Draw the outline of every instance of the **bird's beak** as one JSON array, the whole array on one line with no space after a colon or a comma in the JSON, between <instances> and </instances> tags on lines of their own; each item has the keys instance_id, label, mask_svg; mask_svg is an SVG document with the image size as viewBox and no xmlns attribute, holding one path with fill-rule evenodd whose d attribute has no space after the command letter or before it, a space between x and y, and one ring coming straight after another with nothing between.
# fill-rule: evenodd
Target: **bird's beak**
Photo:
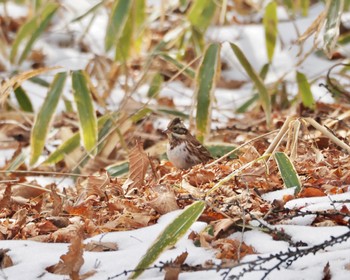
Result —
<instances>
[{"instance_id":1,"label":"bird's beak","mask_svg":"<svg viewBox=\"0 0 350 280\"><path fill-rule=\"evenodd\" d=\"M162 133L167 134L170 132L168 128L164 130L163 129Z\"/></svg>"}]
</instances>

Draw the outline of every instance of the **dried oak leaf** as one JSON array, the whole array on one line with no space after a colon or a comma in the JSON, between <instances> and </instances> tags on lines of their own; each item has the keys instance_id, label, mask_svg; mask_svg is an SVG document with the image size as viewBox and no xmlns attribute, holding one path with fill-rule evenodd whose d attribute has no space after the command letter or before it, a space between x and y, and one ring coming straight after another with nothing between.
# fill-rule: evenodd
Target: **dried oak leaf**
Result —
<instances>
[{"instance_id":1,"label":"dried oak leaf","mask_svg":"<svg viewBox=\"0 0 350 280\"><path fill-rule=\"evenodd\" d=\"M116 251L118 250L118 246L116 243L112 242L106 242L90 241L89 243L85 244L85 251L94 252L101 252L112 251Z\"/></svg>"},{"instance_id":2,"label":"dried oak leaf","mask_svg":"<svg viewBox=\"0 0 350 280\"><path fill-rule=\"evenodd\" d=\"M0 267L1 269L6 268L14 265L13 264L13 263L11 258L6 254L9 250L10 249L0 249Z\"/></svg>"},{"instance_id":3,"label":"dried oak leaf","mask_svg":"<svg viewBox=\"0 0 350 280\"><path fill-rule=\"evenodd\" d=\"M172 211L180 209L176 201L176 199L174 191L168 187L163 185L159 185L155 187L154 186L153 190L156 194L155 198L148 202L148 204L160 214L165 214Z\"/></svg>"},{"instance_id":4,"label":"dried oak leaf","mask_svg":"<svg viewBox=\"0 0 350 280\"><path fill-rule=\"evenodd\" d=\"M143 185L145 176L150 162L148 157L146 153L143 148L143 143L141 142L137 142L134 148L130 150L129 155L129 175L128 179L132 181L132 183L126 188L128 189L139 188Z\"/></svg>"},{"instance_id":5,"label":"dried oak leaf","mask_svg":"<svg viewBox=\"0 0 350 280\"><path fill-rule=\"evenodd\" d=\"M219 250L219 252L215 256L219 259L229 259L238 260L249 254L253 254L255 253L253 247L247 245L243 242L237 241L239 240L225 239L220 239L212 243L213 247Z\"/></svg>"},{"instance_id":6,"label":"dried oak leaf","mask_svg":"<svg viewBox=\"0 0 350 280\"><path fill-rule=\"evenodd\" d=\"M76 280L80 280L79 273L80 269L84 262L83 255L83 251L82 234L80 230L78 230L75 236L72 240L72 242L67 253L61 256L60 260L57 264L47 267L46 270L51 273L62 275L69 275L71 279Z\"/></svg>"},{"instance_id":7,"label":"dried oak leaf","mask_svg":"<svg viewBox=\"0 0 350 280\"><path fill-rule=\"evenodd\" d=\"M307 197L316 197L325 196L326 194L321 190L317 188L309 187L303 189L302 190L299 194L298 197L302 198Z\"/></svg>"},{"instance_id":8,"label":"dried oak leaf","mask_svg":"<svg viewBox=\"0 0 350 280\"><path fill-rule=\"evenodd\" d=\"M188 253L187 252L183 252L181 255L177 256L175 260L165 265L164 269L166 273L164 279L167 280L177 280L179 275L181 271L181 266L185 261L188 255Z\"/></svg>"}]
</instances>

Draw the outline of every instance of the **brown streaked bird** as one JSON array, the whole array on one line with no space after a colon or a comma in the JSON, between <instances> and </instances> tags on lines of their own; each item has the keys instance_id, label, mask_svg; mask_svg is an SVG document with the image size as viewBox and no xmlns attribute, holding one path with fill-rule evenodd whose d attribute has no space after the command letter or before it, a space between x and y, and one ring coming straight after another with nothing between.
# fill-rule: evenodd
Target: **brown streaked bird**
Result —
<instances>
[{"instance_id":1,"label":"brown streaked bird","mask_svg":"<svg viewBox=\"0 0 350 280\"><path fill-rule=\"evenodd\" d=\"M168 125L167 129L164 131L167 135L168 139L167 150L167 155L170 162L176 167L182 169L187 169L191 167L200 163L204 163L212 159L213 159L208 150L192 135L179 118L174 118Z\"/></svg>"}]
</instances>

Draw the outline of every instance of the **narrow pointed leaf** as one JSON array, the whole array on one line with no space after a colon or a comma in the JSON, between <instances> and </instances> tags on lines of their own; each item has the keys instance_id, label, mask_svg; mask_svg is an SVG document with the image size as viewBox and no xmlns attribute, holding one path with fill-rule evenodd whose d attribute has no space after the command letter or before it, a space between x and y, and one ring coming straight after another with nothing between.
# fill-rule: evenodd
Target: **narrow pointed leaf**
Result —
<instances>
[{"instance_id":1,"label":"narrow pointed leaf","mask_svg":"<svg viewBox=\"0 0 350 280\"><path fill-rule=\"evenodd\" d=\"M190 66L186 66L182 64L182 63L168 55L167 53L160 53L159 56L166 61L171 63L184 74L188 77L192 79L194 79L196 74L194 70Z\"/></svg>"},{"instance_id":2,"label":"narrow pointed leaf","mask_svg":"<svg viewBox=\"0 0 350 280\"><path fill-rule=\"evenodd\" d=\"M82 141L84 148L85 146L86 151L94 155L96 154L96 149L93 149L96 147L97 143L98 136L97 121L96 115L94 109L92 97L90 93L88 77L85 72L81 70L77 70L72 72L72 84L74 95L74 100L76 104L79 118L80 134Z\"/></svg>"},{"instance_id":3,"label":"narrow pointed leaf","mask_svg":"<svg viewBox=\"0 0 350 280\"><path fill-rule=\"evenodd\" d=\"M301 183L298 175L296 171L294 166L287 155L285 153L281 152L275 152L275 157L277 164L279 170L284 183L287 188L296 187L295 194L299 193L301 189Z\"/></svg>"},{"instance_id":4,"label":"narrow pointed leaf","mask_svg":"<svg viewBox=\"0 0 350 280\"><path fill-rule=\"evenodd\" d=\"M50 155L43 163L44 164L54 164L64 159L65 155L69 154L73 151L80 146L81 137L79 132L76 132L68 139L63 143L52 153ZM101 117L98 120L98 125L99 129L103 129L105 124L109 119L110 121L110 116L106 115ZM102 137L104 132L100 130L101 136Z\"/></svg>"},{"instance_id":5,"label":"narrow pointed leaf","mask_svg":"<svg viewBox=\"0 0 350 280\"><path fill-rule=\"evenodd\" d=\"M264 109L266 118L267 125L270 126L271 122L271 100L267 89L264 84L262 80L251 65L243 53L238 46L232 43L231 42L231 47L236 56L250 78L254 83L258 91L260 96L260 100Z\"/></svg>"},{"instance_id":6,"label":"narrow pointed leaf","mask_svg":"<svg viewBox=\"0 0 350 280\"><path fill-rule=\"evenodd\" d=\"M124 163L120 163L109 166L106 169L109 174L112 178L119 177L122 175L127 174L129 171L129 162L122 162Z\"/></svg>"},{"instance_id":7,"label":"narrow pointed leaf","mask_svg":"<svg viewBox=\"0 0 350 280\"><path fill-rule=\"evenodd\" d=\"M307 78L303 73L297 72L296 73L296 78L300 95L302 100L303 105L308 108L313 109L315 108L315 103L311 90L310 85L308 82Z\"/></svg>"},{"instance_id":8,"label":"narrow pointed leaf","mask_svg":"<svg viewBox=\"0 0 350 280\"><path fill-rule=\"evenodd\" d=\"M269 62L271 62L273 57L276 43L278 30L277 27L278 22L277 13L277 5L275 1L272 1L266 6L263 21L265 32L265 41L268 59Z\"/></svg>"},{"instance_id":9,"label":"narrow pointed leaf","mask_svg":"<svg viewBox=\"0 0 350 280\"><path fill-rule=\"evenodd\" d=\"M188 207L166 227L163 232L159 235L155 241L151 246L138 264L134 270L135 272L131 278L135 279L142 274L145 269L152 265L154 261L158 258L160 254L170 247L176 244L179 239L186 233L191 226L198 218L201 215L205 208L205 201L197 201Z\"/></svg>"},{"instance_id":10,"label":"narrow pointed leaf","mask_svg":"<svg viewBox=\"0 0 350 280\"><path fill-rule=\"evenodd\" d=\"M40 35L44 32L50 21L53 16L59 7L58 3L52 3L48 2L45 7L41 10L29 21L21 27L12 46L10 57L10 61L14 64L19 45L27 38L29 38L26 44L18 61L20 65L28 55L34 43Z\"/></svg>"},{"instance_id":11,"label":"narrow pointed leaf","mask_svg":"<svg viewBox=\"0 0 350 280\"><path fill-rule=\"evenodd\" d=\"M128 18L130 9L131 6L133 1L132 0L128 1L120 0L116 0L118 1L114 1L114 2L107 27L105 39L105 48L107 51L111 49L115 42L118 41L121 36L124 29L125 24Z\"/></svg>"},{"instance_id":12,"label":"narrow pointed leaf","mask_svg":"<svg viewBox=\"0 0 350 280\"><path fill-rule=\"evenodd\" d=\"M28 112L34 112L32 104L25 90L20 86L19 85L14 91L17 101L23 111Z\"/></svg>"},{"instance_id":13,"label":"narrow pointed leaf","mask_svg":"<svg viewBox=\"0 0 350 280\"><path fill-rule=\"evenodd\" d=\"M202 33L204 33L209 26L212 20L215 13L217 7L216 2L215 0L207 0L203 1L194 1L188 13L187 17L190 22L196 29Z\"/></svg>"},{"instance_id":14,"label":"narrow pointed leaf","mask_svg":"<svg viewBox=\"0 0 350 280\"><path fill-rule=\"evenodd\" d=\"M200 141L203 141L205 136L207 133L210 126L211 110L211 105L216 84L216 81L219 74L220 64L220 43L214 43L209 45L204 54L203 59L199 68L197 79L196 93L197 103L196 122L197 132L197 136Z\"/></svg>"},{"instance_id":15,"label":"narrow pointed leaf","mask_svg":"<svg viewBox=\"0 0 350 280\"><path fill-rule=\"evenodd\" d=\"M162 85L164 81L164 77L162 74L158 73L156 73L153 77L151 83L150 82L150 87L147 93L147 97L152 98L156 98L158 95L160 91Z\"/></svg>"},{"instance_id":16,"label":"narrow pointed leaf","mask_svg":"<svg viewBox=\"0 0 350 280\"><path fill-rule=\"evenodd\" d=\"M333 1L327 0L329 1L328 5L329 5L326 22L325 27L324 35L323 40L324 38L324 44L323 48L327 56L330 57L332 56L334 48L335 48L339 35L339 28L341 20L341 15L343 11L344 4L344 0L331 0Z\"/></svg>"},{"instance_id":17,"label":"narrow pointed leaf","mask_svg":"<svg viewBox=\"0 0 350 280\"><path fill-rule=\"evenodd\" d=\"M41 154L44 147L47 134L49 130L50 124L54 115L57 105L63 89L67 74L64 72L56 74L42 106L40 110L36 116L35 120L31 134L31 139L30 143L31 147L31 156L30 163L31 165L35 164Z\"/></svg>"}]
</instances>

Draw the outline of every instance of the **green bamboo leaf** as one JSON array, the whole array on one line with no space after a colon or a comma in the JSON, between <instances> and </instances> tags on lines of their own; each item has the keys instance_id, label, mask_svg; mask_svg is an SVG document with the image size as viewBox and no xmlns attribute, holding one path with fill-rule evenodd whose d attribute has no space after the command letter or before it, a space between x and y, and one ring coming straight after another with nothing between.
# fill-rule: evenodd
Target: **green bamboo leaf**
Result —
<instances>
[{"instance_id":1,"label":"green bamboo leaf","mask_svg":"<svg viewBox=\"0 0 350 280\"><path fill-rule=\"evenodd\" d=\"M71 21L72 23L75 22L82 20L82 19L91 14L94 14L96 10L97 11L106 1L107 0L103 0L99 2L93 6L83 14L80 16L79 16Z\"/></svg>"},{"instance_id":2,"label":"green bamboo leaf","mask_svg":"<svg viewBox=\"0 0 350 280\"><path fill-rule=\"evenodd\" d=\"M131 118L132 122L136 123L137 122L144 118L145 117L149 115L153 112L153 110L147 107L140 109L139 111L134 114Z\"/></svg>"},{"instance_id":3,"label":"green bamboo leaf","mask_svg":"<svg viewBox=\"0 0 350 280\"><path fill-rule=\"evenodd\" d=\"M168 248L176 244L179 239L187 232L191 225L195 222L205 209L205 201L197 201L188 207L167 226L154 242L143 257L134 270L134 274L132 274L131 279L135 279L142 274L144 270L150 266L159 256L163 252Z\"/></svg>"},{"instance_id":4,"label":"green bamboo leaf","mask_svg":"<svg viewBox=\"0 0 350 280\"><path fill-rule=\"evenodd\" d=\"M185 119L188 119L189 117L189 115L185 113L181 112L177 110L169 109L160 108L156 110L158 111L157 112L163 113L167 115L170 115L178 117Z\"/></svg>"},{"instance_id":5,"label":"green bamboo leaf","mask_svg":"<svg viewBox=\"0 0 350 280\"><path fill-rule=\"evenodd\" d=\"M189 66L186 66L182 64L182 63L168 55L167 53L160 53L159 56L166 61L172 64L184 74L191 79L194 79L196 74L195 75L195 71Z\"/></svg>"},{"instance_id":6,"label":"green bamboo leaf","mask_svg":"<svg viewBox=\"0 0 350 280\"><path fill-rule=\"evenodd\" d=\"M302 102L304 106L311 109L315 109L315 103L311 90L310 85L308 82L307 78L303 73L297 72L296 73L296 78L300 95L301 95Z\"/></svg>"},{"instance_id":7,"label":"green bamboo leaf","mask_svg":"<svg viewBox=\"0 0 350 280\"><path fill-rule=\"evenodd\" d=\"M97 143L98 135L97 120L96 115L94 109L92 97L90 93L89 85L91 84L88 79L89 79L86 73L82 70L78 70L72 72L72 83L74 99L77 107L79 119L80 133L83 145L88 153L95 155L97 151L95 148Z\"/></svg>"},{"instance_id":8,"label":"green bamboo leaf","mask_svg":"<svg viewBox=\"0 0 350 280\"><path fill-rule=\"evenodd\" d=\"M31 152L30 165L35 164L41 154L44 147L47 134L48 133L50 124L53 117L66 80L67 73L62 72L57 74L56 74L54 79L50 87L46 97L43 104L40 109L40 110L36 116L31 134L31 142L30 140Z\"/></svg>"},{"instance_id":9,"label":"green bamboo leaf","mask_svg":"<svg viewBox=\"0 0 350 280\"><path fill-rule=\"evenodd\" d=\"M242 113L246 112L249 108L251 106L256 102L259 100L259 94L255 94L245 102L239 107L236 109L236 113Z\"/></svg>"},{"instance_id":10,"label":"green bamboo leaf","mask_svg":"<svg viewBox=\"0 0 350 280\"><path fill-rule=\"evenodd\" d=\"M194 1L187 15L187 17L192 26L194 27L203 34L209 26L212 20L215 13L217 7L216 2L215 0L207 0L205 1Z\"/></svg>"},{"instance_id":11,"label":"green bamboo leaf","mask_svg":"<svg viewBox=\"0 0 350 280\"><path fill-rule=\"evenodd\" d=\"M230 43L232 49L243 67L248 75L254 83L259 93L261 102L265 112L266 120L268 126L272 125L271 124L271 99L269 95L268 91L264 84L262 80L259 76L255 71L243 53L239 48L238 46L232 43Z\"/></svg>"},{"instance_id":12,"label":"green bamboo leaf","mask_svg":"<svg viewBox=\"0 0 350 280\"><path fill-rule=\"evenodd\" d=\"M265 9L265 13L263 18L263 22L265 31L265 41L268 59L269 62L271 62L273 57L276 44L278 30L277 27L278 22L277 13L277 5L275 1L271 1L266 7Z\"/></svg>"},{"instance_id":13,"label":"green bamboo leaf","mask_svg":"<svg viewBox=\"0 0 350 280\"><path fill-rule=\"evenodd\" d=\"M330 59L331 57L339 36L339 28L341 20L341 15L343 11L344 4L344 0L331 0L333 1L328 0L328 4L327 2L328 8L327 17L325 26L324 37L323 35L324 43L323 48L326 54Z\"/></svg>"},{"instance_id":14,"label":"green bamboo leaf","mask_svg":"<svg viewBox=\"0 0 350 280\"><path fill-rule=\"evenodd\" d=\"M112 178L119 177L122 175L127 174L129 171L129 162L122 162L124 163L119 163L106 167L106 170Z\"/></svg>"},{"instance_id":15,"label":"green bamboo leaf","mask_svg":"<svg viewBox=\"0 0 350 280\"><path fill-rule=\"evenodd\" d=\"M39 36L44 32L50 21L53 16L58 9L60 4L54 3L49 2L29 21L21 27L12 46L10 57L10 61L14 64L18 49L19 45L27 38L29 38L19 59L18 62L20 65L25 59L31 50L32 46Z\"/></svg>"},{"instance_id":16,"label":"green bamboo leaf","mask_svg":"<svg viewBox=\"0 0 350 280\"><path fill-rule=\"evenodd\" d=\"M115 43L119 40L122 35L123 31L129 15L131 5L132 5L133 1L131 0L130 1L118 0L119 1L114 1L114 2L107 27L105 39L105 47L106 51L109 51Z\"/></svg>"},{"instance_id":17,"label":"green bamboo leaf","mask_svg":"<svg viewBox=\"0 0 350 280\"><path fill-rule=\"evenodd\" d=\"M162 74L158 73L156 73L153 77L151 82L150 85L147 95L147 97L152 98L156 98L158 95L160 91L162 85L164 81L164 77Z\"/></svg>"},{"instance_id":18,"label":"green bamboo leaf","mask_svg":"<svg viewBox=\"0 0 350 280\"><path fill-rule=\"evenodd\" d=\"M301 183L298 175L296 171L294 166L287 155L285 153L281 152L276 152L274 156L275 156L276 161L284 183L287 188L296 187L295 194L299 193L301 189Z\"/></svg>"},{"instance_id":19,"label":"green bamboo leaf","mask_svg":"<svg viewBox=\"0 0 350 280\"><path fill-rule=\"evenodd\" d=\"M35 84L45 87L49 87L50 85L50 83L41 78L37 77L33 77L28 80Z\"/></svg>"},{"instance_id":20,"label":"green bamboo leaf","mask_svg":"<svg viewBox=\"0 0 350 280\"><path fill-rule=\"evenodd\" d=\"M304 15L304 17L308 16L308 13L310 5L310 0L301 0L301 12L303 17Z\"/></svg>"},{"instance_id":21,"label":"green bamboo leaf","mask_svg":"<svg viewBox=\"0 0 350 280\"><path fill-rule=\"evenodd\" d=\"M210 125L211 109L211 104L216 84L217 76L219 75L220 63L220 47L221 47L219 43L213 43L208 46L205 52L201 63L199 69L197 79L196 93L197 103L196 123L197 131L197 136L200 141L203 141L206 134Z\"/></svg>"},{"instance_id":22,"label":"green bamboo leaf","mask_svg":"<svg viewBox=\"0 0 350 280\"><path fill-rule=\"evenodd\" d=\"M15 87L14 92L18 103L23 111L28 112L34 112L32 104L25 90L20 86L16 88Z\"/></svg>"},{"instance_id":23,"label":"green bamboo leaf","mask_svg":"<svg viewBox=\"0 0 350 280\"><path fill-rule=\"evenodd\" d=\"M74 151L74 150L80 146L80 140L81 142L80 133L76 132L68 139L63 143L52 153L50 155L43 163L44 164L54 164L64 159L64 156L69 154ZM107 121L110 119L110 115L106 115L101 117L98 119L98 125L99 129L102 129Z\"/></svg>"}]
</instances>

